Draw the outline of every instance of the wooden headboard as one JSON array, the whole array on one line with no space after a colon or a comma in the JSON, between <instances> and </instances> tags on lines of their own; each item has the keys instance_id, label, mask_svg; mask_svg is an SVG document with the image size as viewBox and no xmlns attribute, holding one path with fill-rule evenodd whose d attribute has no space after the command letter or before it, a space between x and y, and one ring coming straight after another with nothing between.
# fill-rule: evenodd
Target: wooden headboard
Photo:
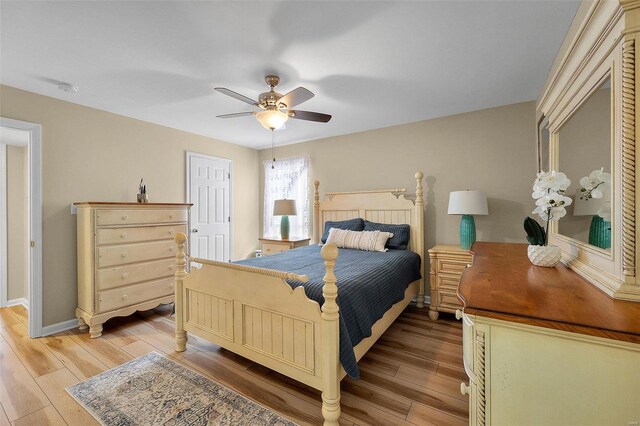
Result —
<instances>
[{"instance_id":1,"label":"wooden headboard","mask_svg":"<svg viewBox=\"0 0 640 426\"><path fill-rule=\"evenodd\" d=\"M325 199L320 202L319 187L319 181L314 181L314 218L312 243L317 244L323 235L325 221L338 221L351 219L359 217L369 221L388 224L410 224L410 236L409 249L421 256L421 288L424 288L425 267L424 246L424 203L422 182L424 175L421 171L415 173L416 185L415 200L405 198L406 189L393 189L366 191L340 192L329 192L325 194Z\"/></svg>"}]
</instances>

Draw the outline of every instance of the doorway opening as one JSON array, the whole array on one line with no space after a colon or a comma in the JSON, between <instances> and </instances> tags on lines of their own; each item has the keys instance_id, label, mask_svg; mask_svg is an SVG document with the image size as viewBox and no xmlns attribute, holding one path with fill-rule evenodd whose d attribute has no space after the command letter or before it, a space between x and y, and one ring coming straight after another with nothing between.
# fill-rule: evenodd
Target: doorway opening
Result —
<instances>
[{"instance_id":1,"label":"doorway opening","mask_svg":"<svg viewBox=\"0 0 640 426\"><path fill-rule=\"evenodd\" d=\"M23 305L27 311L29 337L42 336L42 235L41 168L41 125L0 117L0 199L0 307L15 305Z\"/></svg>"}]
</instances>

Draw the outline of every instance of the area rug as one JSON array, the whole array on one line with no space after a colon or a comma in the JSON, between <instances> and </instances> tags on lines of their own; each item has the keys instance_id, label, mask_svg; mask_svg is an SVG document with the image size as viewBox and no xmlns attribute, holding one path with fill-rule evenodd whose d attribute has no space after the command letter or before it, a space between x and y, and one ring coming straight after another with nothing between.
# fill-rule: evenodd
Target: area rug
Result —
<instances>
[{"instance_id":1,"label":"area rug","mask_svg":"<svg viewBox=\"0 0 640 426\"><path fill-rule=\"evenodd\" d=\"M272 411L250 400L204 376L193 371L155 352L152 352L66 389L68 393L90 412L101 424L110 426L143 425L261 425L295 426L295 424Z\"/></svg>"}]
</instances>

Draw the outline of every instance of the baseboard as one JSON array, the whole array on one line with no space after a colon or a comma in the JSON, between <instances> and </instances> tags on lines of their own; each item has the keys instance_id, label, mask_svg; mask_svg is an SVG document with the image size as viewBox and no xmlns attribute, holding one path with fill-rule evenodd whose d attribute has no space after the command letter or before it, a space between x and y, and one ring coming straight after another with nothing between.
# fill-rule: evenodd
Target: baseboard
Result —
<instances>
[{"instance_id":1,"label":"baseboard","mask_svg":"<svg viewBox=\"0 0 640 426\"><path fill-rule=\"evenodd\" d=\"M425 305L429 305L430 303L430 296L424 296L424 303ZM412 299L412 302L417 302L417 296Z\"/></svg>"},{"instance_id":2,"label":"baseboard","mask_svg":"<svg viewBox=\"0 0 640 426\"><path fill-rule=\"evenodd\" d=\"M77 317L66 321L55 324L50 325L42 327L42 336L46 336L68 330L73 328L78 327L78 322Z\"/></svg>"},{"instance_id":3,"label":"baseboard","mask_svg":"<svg viewBox=\"0 0 640 426\"><path fill-rule=\"evenodd\" d=\"M24 298L18 298L16 299L8 300L6 304L6 307L16 306L17 305L21 305L25 307L28 311L29 305L28 300Z\"/></svg>"}]
</instances>

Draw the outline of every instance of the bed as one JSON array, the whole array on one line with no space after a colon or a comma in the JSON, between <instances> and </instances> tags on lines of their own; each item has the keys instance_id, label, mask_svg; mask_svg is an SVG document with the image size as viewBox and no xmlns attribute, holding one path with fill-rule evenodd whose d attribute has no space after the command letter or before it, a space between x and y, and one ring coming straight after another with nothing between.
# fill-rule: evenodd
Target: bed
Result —
<instances>
[{"instance_id":1,"label":"bed","mask_svg":"<svg viewBox=\"0 0 640 426\"><path fill-rule=\"evenodd\" d=\"M416 297L418 307L424 307L424 230L423 172L417 172L415 197L405 196L406 189L326 193L324 201L320 201L319 182L314 182L314 218L312 246L291 251L296 257L307 251L316 258L319 250L324 266L324 274L315 292L321 292L322 305L305 294L304 286L319 280L318 275L271 269L245 264L219 262L185 256L186 235L182 234L175 236L178 246L175 291L176 315L176 344L178 352L186 349L187 333L191 333L321 391L322 395L322 411L325 425L337 425L340 417L340 382L347 373L341 362L341 325L340 311L337 303L339 275L349 275L349 270L338 265L338 278L334 272L339 251L333 243L317 247L327 221L341 221L360 217L372 222L391 224L408 224L410 228L409 250L419 256L419 278L409 284L393 305L383 313L353 348L352 355L355 363L360 359L411 301ZM189 263L200 264L200 268L193 267L187 272ZM269 262L277 261L275 254Z\"/></svg>"}]
</instances>

